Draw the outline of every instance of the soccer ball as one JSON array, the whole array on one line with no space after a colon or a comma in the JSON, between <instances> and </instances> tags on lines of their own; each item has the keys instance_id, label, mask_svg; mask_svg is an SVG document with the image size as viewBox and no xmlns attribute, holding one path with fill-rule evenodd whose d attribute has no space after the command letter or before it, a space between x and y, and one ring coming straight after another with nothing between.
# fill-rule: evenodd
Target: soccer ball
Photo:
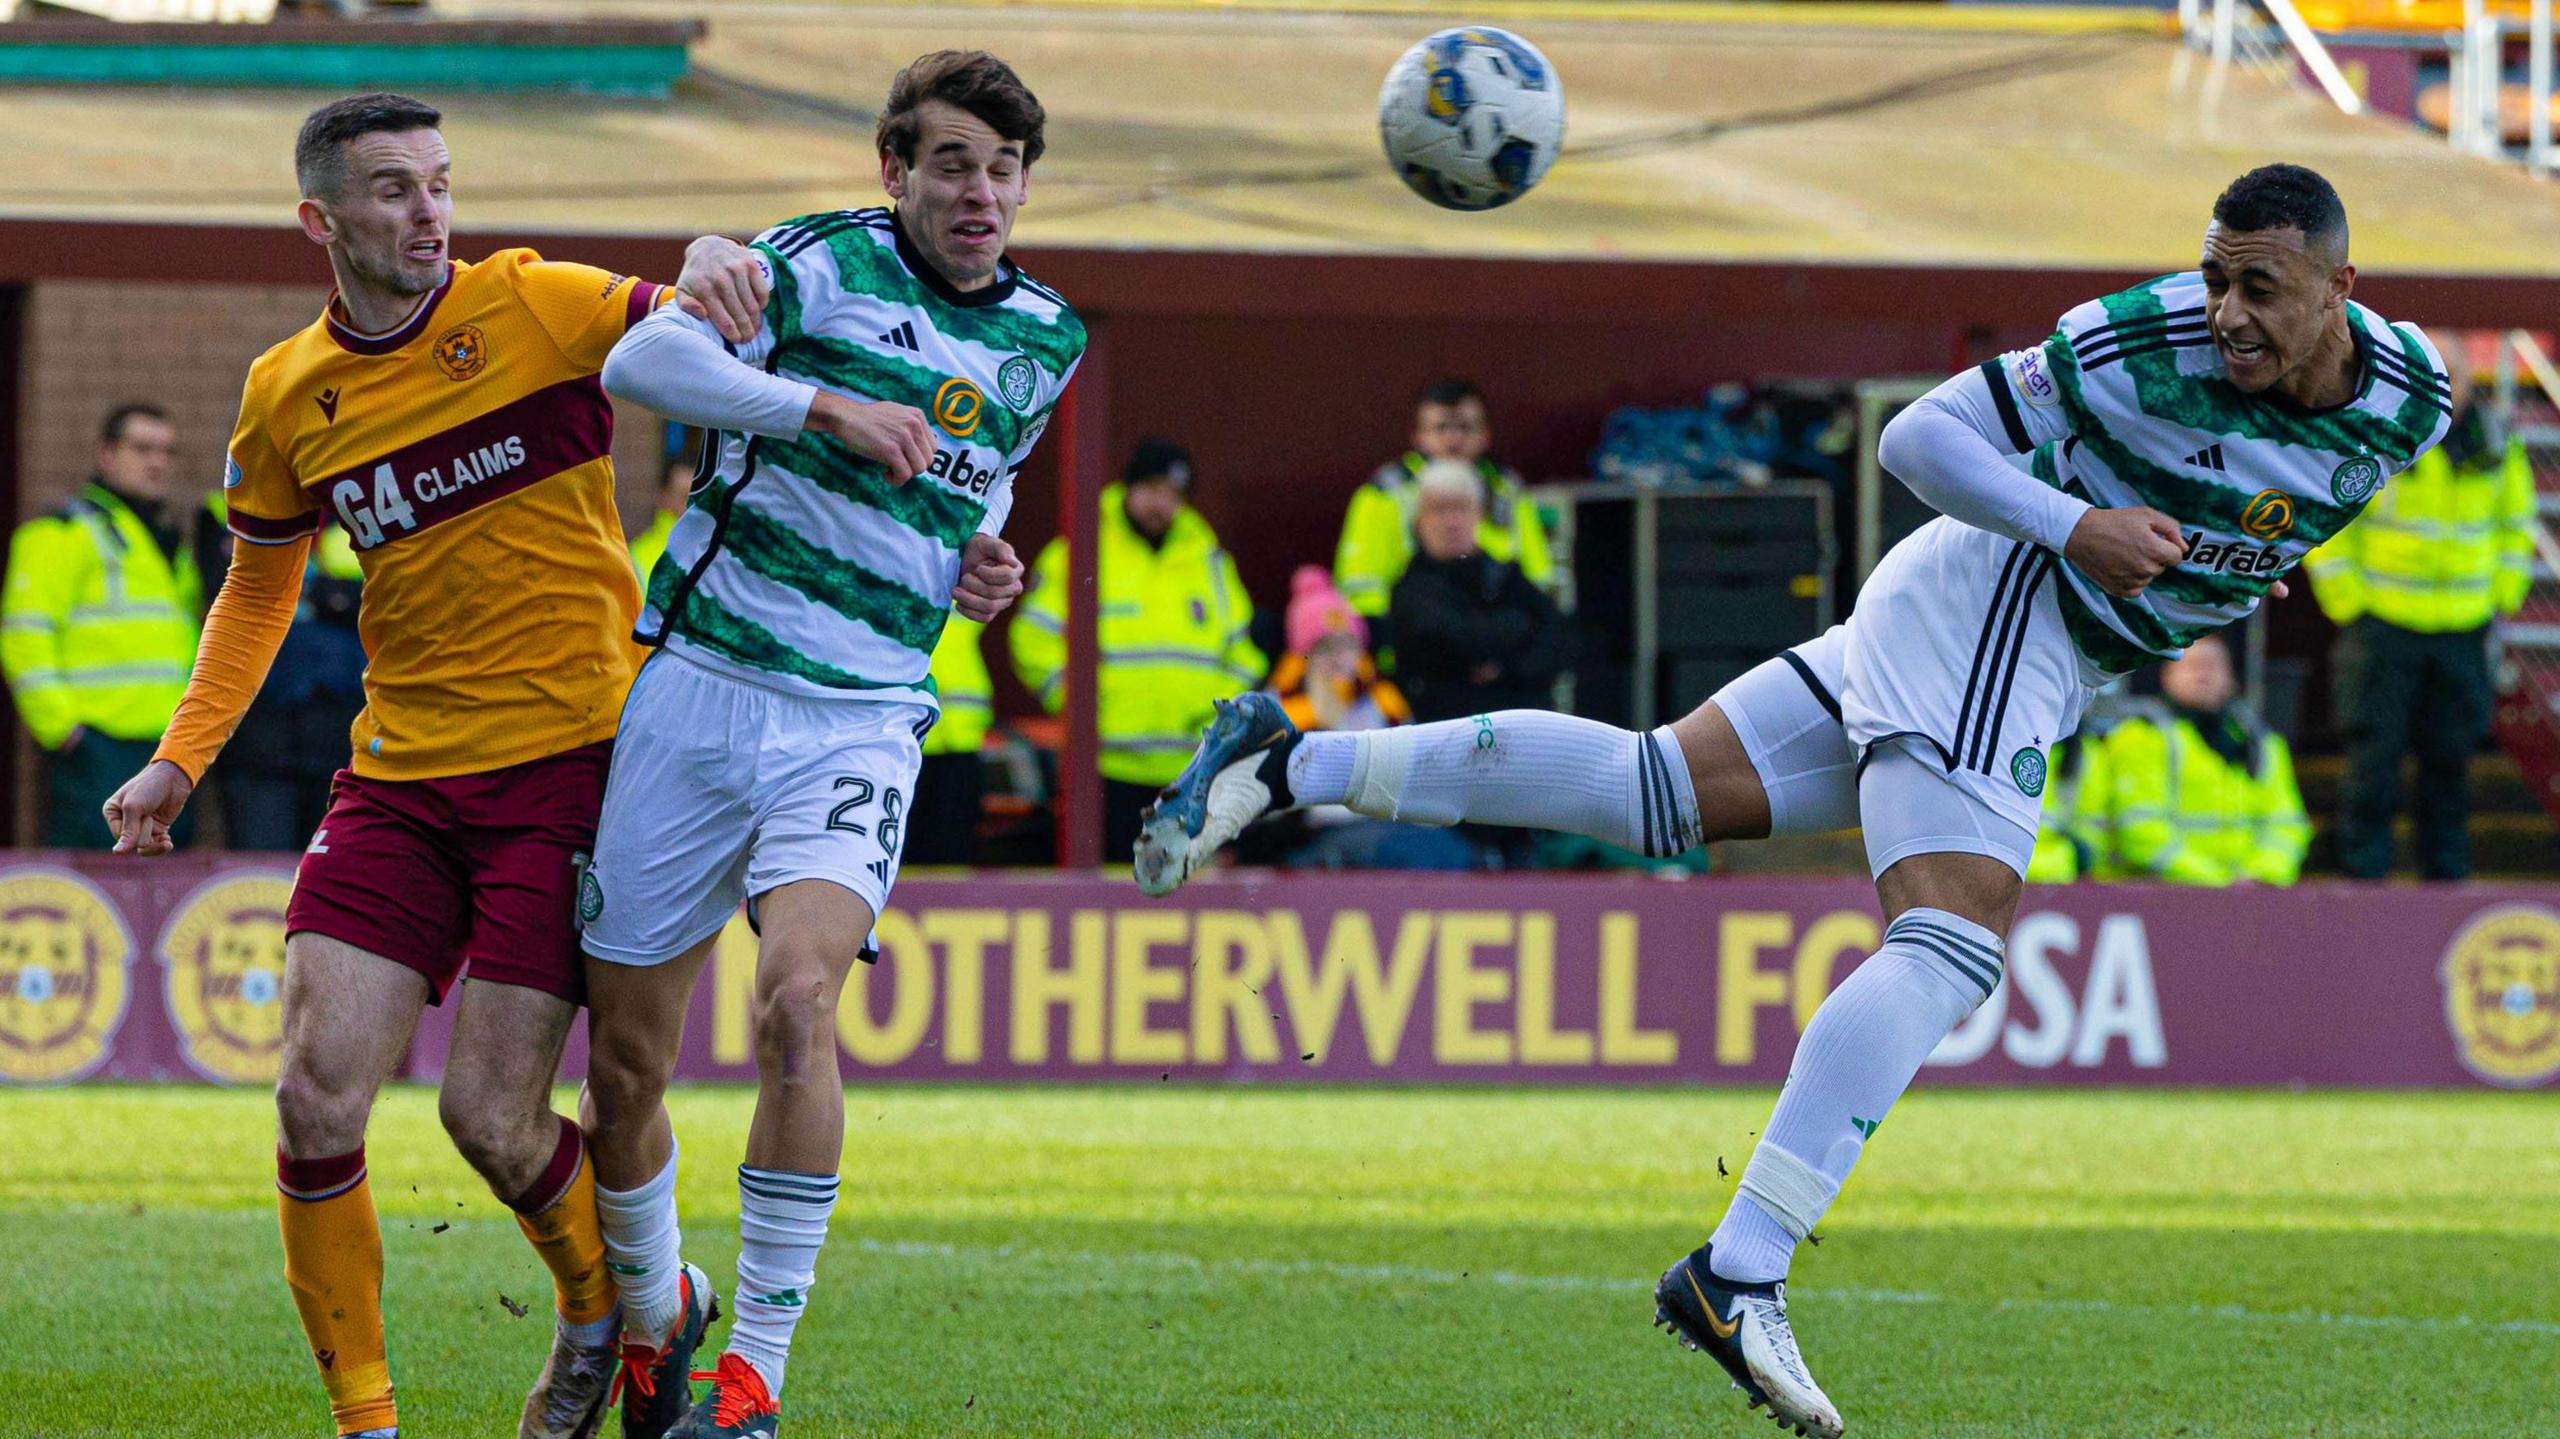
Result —
<instances>
[{"instance_id":1,"label":"soccer ball","mask_svg":"<svg viewBox=\"0 0 2560 1439\"><path fill-rule=\"evenodd\" d=\"M1541 52L1510 32L1484 26L1439 31L1410 48L1389 71L1380 93L1380 131L1387 160L1406 184L1425 199L1449 209L1476 211L1505 205L1539 183L1558 153L1565 125L1560 80Z\"/></svg>"}]
</instances>

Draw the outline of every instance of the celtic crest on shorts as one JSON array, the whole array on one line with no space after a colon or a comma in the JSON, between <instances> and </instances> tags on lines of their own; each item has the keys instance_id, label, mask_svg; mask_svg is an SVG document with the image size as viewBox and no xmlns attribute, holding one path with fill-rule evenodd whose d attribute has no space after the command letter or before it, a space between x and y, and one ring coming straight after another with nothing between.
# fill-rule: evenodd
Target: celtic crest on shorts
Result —
<instances>
[{"instance_id":1,"label":"celtic crest on shorts","mask_svg":"<svg viewBox=\"0 0 2560 1439\"><path fill-rule=\"evenodd\" d=\"M595 874L590 856L581 851L573 857L573 864L578 869L577 892L577 913L581 925L592 924L601 914L604 907L604 897L600 882Z\"/></svg>"},{"instance_id":2,"label":"celtic crest on shorts","mask_svg":"<svg viewBox=\"0 0 2560 1439\"><path fill-rule=\"evenodd\" d=\"M2031 797L2040 796L2046 783L2047 767L2045 757L2038 748L2026 747L2017 752L2009 765L2014 781L2022 792Z\"/></svg>"}]
</instances>

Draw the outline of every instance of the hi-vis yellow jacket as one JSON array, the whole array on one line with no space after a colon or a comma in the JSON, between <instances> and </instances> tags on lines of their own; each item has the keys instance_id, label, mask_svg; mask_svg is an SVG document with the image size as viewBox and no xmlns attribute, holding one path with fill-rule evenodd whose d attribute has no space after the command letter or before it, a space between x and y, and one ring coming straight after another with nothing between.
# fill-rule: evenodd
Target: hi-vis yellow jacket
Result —
<instances>
[{"instance_id":1,"label":"hi-vis yellow jacket","mask_svg":"<svg viewBox=\"0 0 2560 1439\"><path fill-rule=\"evenodd\" d=\"M635 571L644 588L664 551L678 516L664 510L655 510L647 528L629 539L628 546L632 555Z\"/></svg>"},{"instance_id":2,"label":"hi-vis yellow jacket","mask_svg":"<svg viewBox=\"0 0 2560 1439\"><path fill-rule=\"evenodd\" d=\"M2103 738L2085 729L2054 748L2048 785L2043 797L2038 836L2025 878L2030 883L2064 883L2101 874L2111 841L2108 808L2112 799Z\"/></svg>"},{"instance_id":3,"label":"hi-vis yellow jacket","mask_svg":"<svg viewBox=\"0 0 2560 1439\"><path fill-rule=\"evenodd\" d=\"M109 489L94 480L59 511L21 524L10 544L5 594L0 594L0 663L24 721L41 746L56 749L80 726L121 740L154 740L162 735L182 696L199 641L204 587L191 547L182 543L174 560L164 554L144 521Z\"/></svg>"},{"instance_id":4,"label":"hi-vis yellow jacket","mask_svg":"<svg viewBox=\"0 0 2560 1439\"><path fill-rule=\"evenodd\" d=\"M2192 720L2159 704L2134 709L2104 739L2111 794L2112 872L2119 876L2198 885L2228 885L2245 879L2283 887L2297 881L2311 833L2285 740L2235 706L2219 721L2242 726L2253 734L2252 764L2232 764L2208 745Z\"/></svg>"},{"instance_id":5,"label":"hi-vis yellow jacket","mask_svg":"<svg viewBox=\"0 0 2560 1439\"><path fill-rule=\"evenodd\" d=\"M992 724L992 681L981 645L986 626L955 613L948 618L930 660L930 674L937 692L941 716L926 736L921 748L924 754L975 754L981 749Z\"/></svg>"},{"instance_id":6,"label":"hi-vis yellow jacket","mask_svg":"<svg viewBox=\"0 0 2560 1439\"><path fill-rule=\"evenodd\" d=\"M1236 567L1205 520L1185 504L1160 547L1149 545L1128 522L1123 506L1124 487L1114 484L1100 495L1098 719L1102 775L1127 783L1160 787L1178 777L1212 714L1212 703L1257 685L1265 672L1265 658L1248 636L1253 612ZM1035 566L1037 581L1009 632L1016 674L1050 711L1061 709L1065 696L1067 549L1063 537L1044 547Z\"/></svg>"},{"instance_id":7,"label":"hi-vis yellow jacket","mask_svg":"<svg viewBox=\"0 0 2560 1439\"><path fill-rule=\"evenodd\" d=\"M2476 629L2519 608L2531 584L2536 489L2522 441L2509 441L2502 458L2456 467L2440 447L2423 455L2409 471L2391 480L2357 519L2305 558L2316 600L2333 622L2345 625L2367 614L2398 628L2432 634Z\"/></svg>"}]
</instances>

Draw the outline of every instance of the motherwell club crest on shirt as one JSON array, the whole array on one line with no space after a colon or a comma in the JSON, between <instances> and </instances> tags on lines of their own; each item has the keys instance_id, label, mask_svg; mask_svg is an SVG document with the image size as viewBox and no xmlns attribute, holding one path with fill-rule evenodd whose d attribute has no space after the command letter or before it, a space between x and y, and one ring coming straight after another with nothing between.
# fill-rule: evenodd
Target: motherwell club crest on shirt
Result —
<instances>
[{"instance_id":1,"label":"motherwell club crest on shirt","mask_svg":"<svg viewBox=\"0 0 2560 1439\"><path fill-rule=\"evenodd\" d=\"M435 341L433 351L436 362L447 377L457 382L468 380L481 373L487 364L487 342L481 329L477 325L463 324L448 330Z\"/></svg>"}]
</instances>

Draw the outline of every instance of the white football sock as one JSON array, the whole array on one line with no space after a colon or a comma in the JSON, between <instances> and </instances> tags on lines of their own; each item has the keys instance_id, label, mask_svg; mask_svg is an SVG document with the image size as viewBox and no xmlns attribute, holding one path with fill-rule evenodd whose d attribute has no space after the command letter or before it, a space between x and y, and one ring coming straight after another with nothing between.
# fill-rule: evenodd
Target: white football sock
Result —
<instances>
[{"instance_id":1,"label":"white football sock","mask_svg":"<svg viewBox=\"0 0 2560 1439\"><path fill-rule=\"evenodd\" d=\"M1354 733L1319 732L1303 735L1288 761L1288 784L1298 805L1342 804L1371 817L1430 825L1464 822L1551 830L1581 835L1660 857L1675 855L1697 844L1701 826L1687 764L1668 725L1645 735L1589 720L1542 711L1512 709L1460 720Z\"/></svg>"},{"instance_id":2,"label":"white football sock","mask_svg":"<svg viewBox=\"0 0 2560 1439\"><path fill-rule=\"evenodd\" d=\"M1712 1270L1727 1280L1756 1283L1783 1279L1797 1243L1818 1224L1874 1132L1936 1045L1987 997L2002 971L2003 951L1997 934L1945 911L1915 907L1887 927L1883 945L1822 1002L1796 1048L1789 1078L1711 1244Z\"/></svg>"},{"instance_id":3,"label":"white football sock","mask_svg":"<svg viewBox=\"0 0 2560 1439\"><path fill-rule=\"evenodd\" d=\"M792 1334L804 1311L815 1276L815 1264L838 1193L839 1177L740 1167L742 1246L737 1268L734 1315L727 1349L754 1363L777 1399L781 1393Z\"/></svg>"},{"instance_id":4,"label":"white football sock","mask_svg":"<svg viewBox=\"0 0 2560 1439\"><path fill-rule=\"evenodd\" d=\"M662 1171L632 1190L616 1191L597 1185L596 1200L609 1265L617 1284L626 1335L652 1345L669 1335L682 1311L680 1233L674 1192L678 1154L673 1149Z\"/></svg>"}]
</instances>

